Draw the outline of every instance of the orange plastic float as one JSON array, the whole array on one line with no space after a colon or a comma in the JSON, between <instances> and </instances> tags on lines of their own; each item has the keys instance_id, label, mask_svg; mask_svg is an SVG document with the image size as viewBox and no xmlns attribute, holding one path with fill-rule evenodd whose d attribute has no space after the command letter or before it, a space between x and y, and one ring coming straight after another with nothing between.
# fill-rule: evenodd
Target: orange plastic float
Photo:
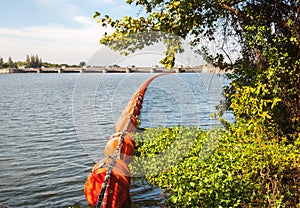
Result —
<instances>
[{"instance_id":1,"label":"orange plastic float","mask_svg":"<svg viewBox=\"0 0 300 208\"><path fill-rule=\"evenodd\" d=\"M119 159L116 159L110 178L108 182L108 188L106 189L105 196L107 196L103 198L102 205L103 208L119 207L123 207L128 205L130 205L129 195L130 181L130 173L126 163ZM95 165L92 171L88 177L85 184L84 191L85 196L89 204L96 206L98 199L98 194L100 193L106 174L108 170L108 166L109 166L112 159L106 158Z\"/></svg>"},{"instance_id":2,"label":"orange plastic float","mask_svg":"<svg viewBox=\"0 0 300 208\"><path fill-rule=\"evenodd\" d=\"M130 132L136 132L137 124L137 117L140 113L140 109L142 105L145 93L150 82L154 79L165 74L159 74L152 77L145 81L143 85L134 94L128 104L119 117L115 124L115 129L116 133L113 134L108 141L105 147L104 154L107 157L96 164L87 179L84 188L84 193L88 203L99 208L107 208L130 207L130 199L129 195L130 181L130 172L127 165L133 158L135 142Z\"/></svg>"},{"instance_id":3,"label":"orange plastic float","mask_svg":"<svg viewBox=\"0 0 300 208\"><path fill-rule=\"evenodd\" d=\"M123 141L121 145L120 146L120 154L118 158L128 164L129 163L133 160L134 149L135 147L135 142L131 134L127 132L126 132L123 138ZM123 133L121 132L117 132L112 135L108 141L105 147L104 153L106 157L113 157L114 153L117 148Z\"/></svg>"}]
</instances>

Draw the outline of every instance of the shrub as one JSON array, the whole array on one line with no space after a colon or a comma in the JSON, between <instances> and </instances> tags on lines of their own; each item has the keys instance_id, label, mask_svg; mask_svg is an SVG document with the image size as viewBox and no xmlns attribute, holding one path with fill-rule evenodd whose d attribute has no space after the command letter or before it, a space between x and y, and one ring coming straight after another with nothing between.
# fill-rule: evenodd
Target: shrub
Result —
<instances>
[{"instance_id":1,"label":"shrub","mask_svg":"<svg viewBox=\"0 0 300 208\"><path fill-rule=\"evenodd\" d=\"M288 143L284 141L278 142L264 139L263 137L258 140L257 133L247 130L248 126L240 124L238 125L232 125L231 129L227 131L218 129L207 131L203 131L198 128L175 127L171 129L169 128L148 129L144 132L135 136L137 146L136 151L137 159L131 166L132 173L139 173L142 171L149 182L158 186L167 194L167 205L171 207L295 207L300 206L300 166L300 153L299 146ZM169 156L167 162L164 157L154 157L168 151ZM178 149L170 148L173 144L185 146ZM186 150L178 154L179 149Z\"/></svg>"}]
</instances>

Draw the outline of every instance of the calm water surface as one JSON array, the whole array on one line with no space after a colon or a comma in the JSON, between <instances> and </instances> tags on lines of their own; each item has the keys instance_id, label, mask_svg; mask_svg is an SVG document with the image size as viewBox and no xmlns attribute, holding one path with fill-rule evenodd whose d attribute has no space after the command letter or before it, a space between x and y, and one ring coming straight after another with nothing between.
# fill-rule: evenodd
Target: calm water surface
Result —
<instances>
[{"instance_id":1,"label":"calm water surface","mask_svg":"<svg viewBox=\"0 0 300 208\"><path fill-rule=\"evenodd\" d=\"M114 130L112 126L135 91L151 74L10 74L0 76L0 204L10 207L64 207L77 203L87 206L83 192L83 187L86 179L95 163L103 158L103 149L107 140ZM214 106L220 102L222 88L227 82L220 76L209 74L181 74L160 77L152 82L146 94L141 113L141 127L172 126L179 125L199 126L205 128L209 128L219 125L217 121L210 118L210 114L214 112ZM132 207L163 207L164 200L160 189L143 183L138 179L134 178L131 185L131 191ZM233 119L230 114L226 114L229 120Z\"/></svg>"}]
</instances>

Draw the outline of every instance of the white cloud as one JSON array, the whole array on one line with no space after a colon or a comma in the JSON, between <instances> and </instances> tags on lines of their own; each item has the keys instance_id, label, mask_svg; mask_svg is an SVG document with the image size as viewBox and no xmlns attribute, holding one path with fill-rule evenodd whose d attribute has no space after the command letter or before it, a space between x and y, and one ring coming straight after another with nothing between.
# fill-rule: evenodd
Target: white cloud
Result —
<instances>
[{"instance_id":1,"label":"white cloud","mask_svg":"<svg viewBox=\"0 0 300 208\"><path fill-rule=\"evenodd\" d=\"M14 61L24 61L27 54L38 54L44 61L48 61L54 63L62 63L77 64L81 61L87 61L99 47L99 40L105 31L112 32L112 28L104 28L90 19L82 16L76 16L73 20L81 24L81 28L71 28L59 25L55 25L37 26L17 29L3 28L0 27L0 56L7 60L10 55Z\"/></svg>"},{"instance_id":2,"label":"white cloud","mask_svg":"<svg viewBox=\"0 0 300 208\"><path fill-rule=\"evenodd\" d=\"M115 3L115 1L113 0L101 0L105 3Z\"/></svg>"},{"instance_id":3,"label":"white cloud","mask_svg":"<svg viewBox=\"0 0 300 208\"><path fill-rule=\"evenodd\" d=\"M93 26L95 26L97 24L95 20L91 20L90 18L82 16L75 16L73 19L74 21L86 27Z\"/></svg>"}]
</instances>

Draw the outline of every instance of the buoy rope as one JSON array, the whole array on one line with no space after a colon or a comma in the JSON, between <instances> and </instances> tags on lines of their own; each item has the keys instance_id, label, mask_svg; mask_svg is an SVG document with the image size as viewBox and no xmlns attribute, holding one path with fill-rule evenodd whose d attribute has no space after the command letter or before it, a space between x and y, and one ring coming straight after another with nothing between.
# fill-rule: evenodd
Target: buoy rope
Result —
<instances>
[{"instance_id":1,"label":"buoy rope","mask_svg":"<svg viewBox=\"0 0 300 208\"><path fill-rule=\"evenodd\" d=\"M111 176L112 171L114 166L114 164L120 152L121 145L124 139L126 133L127 132L123 131L117 147L115 151L107 171L104 181L102 185L102 188L98 196L98 200L96 206L96 208L100 208L101 205L106 191L109 186L108 182Z\"/></svg>"}]
</instances>

